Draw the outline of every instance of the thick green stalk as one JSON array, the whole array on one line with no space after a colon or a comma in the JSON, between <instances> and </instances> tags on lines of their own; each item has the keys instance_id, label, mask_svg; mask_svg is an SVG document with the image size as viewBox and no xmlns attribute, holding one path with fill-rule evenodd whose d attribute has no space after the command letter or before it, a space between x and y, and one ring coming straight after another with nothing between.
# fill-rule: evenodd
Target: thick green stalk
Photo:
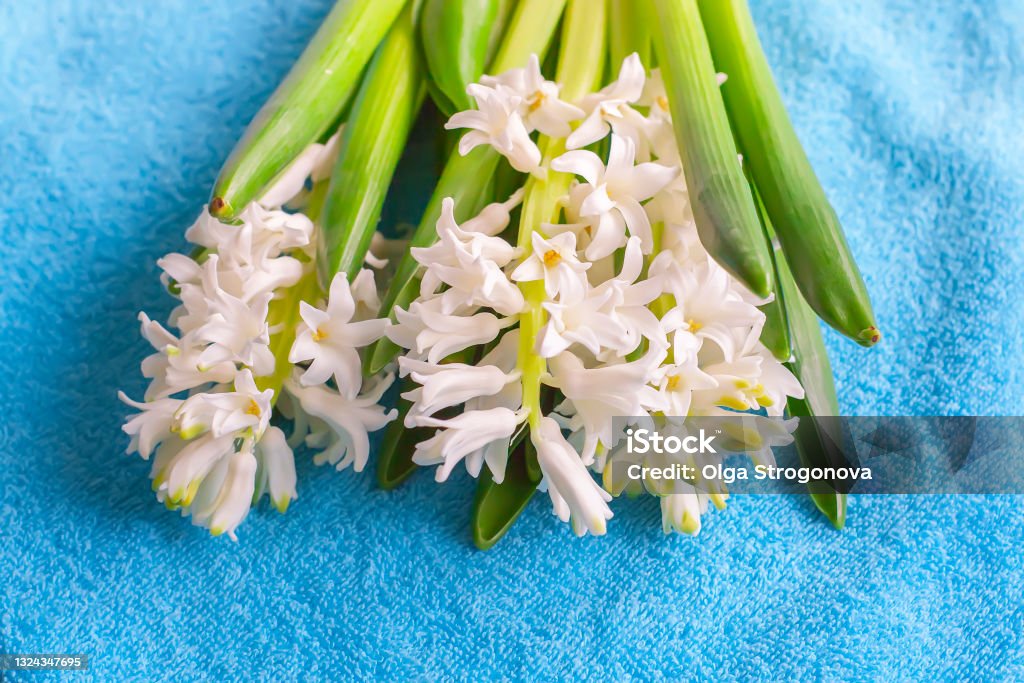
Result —
<instances>
[{"instance_id":1,"label":"thick green stalk","mask_svg":"<svg viewBox=\"0 0 1024 683\"><path fill-rule=\"evenodd\" d=\"M405 4L406 0L339 0L287 76L256 115L235 147L216 180L209 208L213 215L225 219L234 217L261 194L300 152L317 140L334 124L351 97L364 67Z\"/></svg>"},{"instance_id":2,"label":"thick green stalk","mask_svg":"<svg viewBox=\"0 0 1024 683\"><path fill-rule=\"evenodd\" d=\"M429 74L428 84L433 98L439 109L448 116L472 106L466 91L466 85L477 81L485 68L491 27L498 17L500 0L424 0L420 16L420 35Z\"/></svg>"},{"instance_id":3,"label":"thick green stalk","mask_svg":"<svg viewBox=\"0 0 1024 683\"><path fill-rule=\"evenodd\" d=\"M537 54L542 61L563 13L567 0L520 0L514 11L508 30L503 38L497 54L489 67L490 73L497 74L513 68L525 66L530 54Z\"/></svg>"},{"instance_id":4,"label":"thick green stalk","mask_svg":"<svg viewBox=\"0 0 1024 683\"><path fill-rule=\"evenodd\" d=\"M605 3L586 0L572 0L567 8L556 79L562 86L562 97L568 101L576 101L599 85L603 74L605 41ZM540 145L547 173L545 178L531 177L527 183L520 218L518 245L526 256L532 251L532 235L544 223L557 223L561 210L560 201L569 189L573 175L550 170L550 161L564 152L564 140L553 140L542 136ZM520 345L518 362L523 384L523 407L529 411L530 429L536 429L542 416L540 408L541 375L546 371L546 361L535 352L536 339L545 322L546 315L542 306L545 296L543 280L520 284L527 305L520 317Z\"/></svg>"},{"instance_id":5,"label":"thick green stalk","mask_svg":"<svg viewBox=\"0 0 1024 683\"><path fill-rule=\"evenodd\" d=\"M668 97L691 203L701 241L714 258L758 296L765 297L772 292L772 264L749 188L743 175L699 13L695 0L651 0L656 13L653 21L655 46Z\"/></svg>"},{"instance_id":6,"label":"thick green stalk","mask_svg":"<svg viewBox=\"0 0 1024 683\"><path fill-rule=\"evenodd\" d=\"M387 191L423 98L424 84L410 8L405 10L378 49L364 78L342 137L339 157L333 170L323 213L319 225L318 270L321 283L326 289L336 272L355 273L361 268L377 225Z\"/></svg>"},{"instance_id":7,"label":"thick green stalk","mask_svg":"<svg viewBox=\"0 0 1024 683\"><path fill-rule=\"evenodd\" d=\"M270 349L275 359L275 367L272 375L255 378L256 385L261 391L269 388L274 390L272 402L277 403L284 381L290 376L293 365L288 359L291 348L295 340L300 316L300 301L315 303L321 295L315 271L311 269L298 282L271 301L268 312L268 326L278 331L270 337ZM319 219L326 193L327 181L322 181L313 186L305 212L308 218L315 222Z\"/></svg>"},{"instance_id":8,"label":"thick green stalk","mask_svg":"<svg viewBox=\"0 0 1024 683\"><path fill-rule=\"evenodd\" d=\"M550 169L550 161L565 152L564 140L558 140L542 137L540 141L545 167L549 169L544 180L531 175L526 185L519 226L518 245L526 257L532 252L532 234L539 231L541 223L557 223L561 211L560 200L569 190L573 176L567 173L556 172ZM523 408L528 411L531 430L538 428L542 416L540 407L541 379L546 370L546 360L535 352L536 340L546 321L546 314L542 306L545 299L545 288L543 280L519 283L526 304L519 321L520 336L518 356L518 370L522 373L523 397Z\"/></svg>"},{"instance_id":9,"label":"thick green stalk","mask_svg":"<svg viewBox=\"0 0 1024 683\"><path fill-rule=\"evenodd\" d=\"M637 53L645 67L650 68L651 36L645 3L637 0L609 0L609 51L611 72L616 73L626 57L633 53Z\"/></svg>"},{"instance_id":10,"label":"thick green stalk","mask_svg":"<svg viewBox=\"0 0 1024 683\"><path fill-rule=\"evenodd\" d=\"M411 246L429 246L437 240L435 224L439 217L442 201L446 196L454 199L456 220L461 221L476 215L491 198L488 192L489 182L499 164L500 156L489 147L478 147L465 156L455 154L449 158L422 218L411 239ZM490 68L493 73L524 66L532 53L543 59L559 22L566 0L522 0L517 7L498 54ZM389 316L394 320L394 308L398 306L405 308L418 294L416 275L419 266L407 251L400 262L395 275L384 297L380 311L382 316ZM387 339L382 339L373 346L368 354L367 372L377 372L395 358L400 349Z\"/></svg>"},{"instance_id":11,"label":"thick green stalk","mask_svg":"<svg viewBox=\"0 0 1024 683\"><path fill-rule=\"evenodd\" d=\"M731 121L748 166L771 219L798 286L809 304L826 323L862 345L871 346L880 339L867 290L848 246L837 216L817 178L790 121L762 49L746 0L700 0L699 4L716 67L729 75L722 91Z\"/></svg>"},{"instance_id":12,"label":"thick green stalk","mask_svg":"<svg viewBox=\"0 0 1024 683\"><path fill-rule=\"evenodd\" d=\"M541 475L531 441L526 439L510 452L505 480L499 485L486 473L480 477L471 525L475 544L482 549L490 548L506 533L534 493ZM588 0L570 0L564 21L556 80L562 85L562 96L568 101L575 101L600 84L604 63L605 33L605 3ZM535 351L537 337L547 317L542 305L545 298L544 280L519 283L526 303L519 320L519 343L517 367L521 375L523 407L528 413L528 425L531 430L538 429L543 415L541 378L546 371L546 360ZM573 176L550 169L550 161L565 152L564 141L541 136L539 143L547 173L544 179L532 175L526 185L520 220L517 244L527 257L532 249L532 237L542 223L557 223L561 210L560 200L568 192Z\"/></svg>"}]
</instances>

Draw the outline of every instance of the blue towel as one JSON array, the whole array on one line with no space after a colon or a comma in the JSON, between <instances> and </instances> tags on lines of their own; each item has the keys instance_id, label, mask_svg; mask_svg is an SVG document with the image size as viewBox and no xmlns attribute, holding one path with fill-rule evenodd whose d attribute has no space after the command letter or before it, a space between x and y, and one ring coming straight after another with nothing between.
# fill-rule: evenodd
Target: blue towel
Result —
<instances>
[{"instance_id":1,"label":"blue towel","mask_svg":"<svg viewBox=\"0 0 1024 683\"><path fill-rule=\"evenodd\" d=\"M183 230L195 216L229 148L327 12L329 0L238 0L232 3L55 1L0 3L0 554L0 651L87 653L95 680L282 678L466 679L685 678L1024 678L1021 636L1024 619L1024 518L1014 497L879 497L852 501L848 528L836 533L802 497L745 497L710 515L699 538L663 537L656 500L619 501L607 538L575 540L538 495L502 544L486 554L473 550L467 531L473 488L464 474L439 487L426 472L395 493L376 490L370 476L319 468L299 458L299 498L285 516L261 507L242 525L238 543L213 538L155 503L142 460L125 455L117 388L142 395L136 312L165 316L172 304L158 285L155 258L184 246ZM755 0L753 9L782 92L814 165L845 224L876 306L885 341L870 352L828 334L843 409L850 414L1024 414L1024 134L1024 13L1018 0Z\"/></svg>"}]
</instances>

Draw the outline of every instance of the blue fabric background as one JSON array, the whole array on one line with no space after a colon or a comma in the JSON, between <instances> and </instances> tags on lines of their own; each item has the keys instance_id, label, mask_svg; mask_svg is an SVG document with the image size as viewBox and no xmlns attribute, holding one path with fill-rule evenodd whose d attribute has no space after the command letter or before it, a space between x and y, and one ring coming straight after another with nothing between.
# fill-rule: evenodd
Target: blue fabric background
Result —
<instances>
[{"instance_id":1,"label":"blue fabric background","mask_svg":"<svg viewBox=\"0 0 1024 683\"><path fill-rule=\"evenodd\" d=\"M213 538L155 504L141 459L125 456L116 388L142 394L136 312L165 315L171 304L157 283L156 257L184 246L183 235L234 141L327 12L329 0L247 0L131 2L0 0L0 594L0 650L89 653L95 680L220 679L242 676L428 678L731 678L770 674L822 678L1023 678L1024 520L1016 497L890 497L853 501L847 530L833 532L803 498L745 498L709 516L700 538L663 537L654 500L621 502L607 538L575 540L538 496L504 542L488 554L472 550L466 528L473 490L464 476L439 487L424 473L396 493L376 491L369 478L299 463L300 498L285 516L263 509L249 516L237 544ZM853 414L1024 414L1024 133L1024 5L1018 0L755 0L755 16L795 124L846 227L887 339L871 352L828 336L844 410Z\"/></svg>"}]
</instances>

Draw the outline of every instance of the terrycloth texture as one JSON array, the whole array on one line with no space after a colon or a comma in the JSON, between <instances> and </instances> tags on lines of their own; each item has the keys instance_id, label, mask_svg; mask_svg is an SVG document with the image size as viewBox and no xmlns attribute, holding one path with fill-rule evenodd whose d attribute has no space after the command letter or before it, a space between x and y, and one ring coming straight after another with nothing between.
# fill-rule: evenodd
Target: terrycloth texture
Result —
<instances>
[{"instance_id":1,"label":"terrycloth texture","mask_svg":"<svg viewBox=\"0 0 1024 683\"><path fill-rule=\"evenodd\" d=\"M574 678L914 677L1022 679L1023 521L1017 498L892 497L853 501L847 531L835 533L802 498L744 498L709 516L700 538L662 537L655 501L620 501L607 538L575 540L538 496L504 542L489 554L472 550L466 528L473 490L464 474L439 487L426 472L395 494L375 490L370 478L299 464L299 499L285 516L261 508L243 524L239 543L212 538L154 502L141 459L125 456L117 387L141 396L138 363L147 351L137 334L136 312L165 315L171 305L157 281L156 257L178 248L231 145L325 14L328 0L240 0L218 3L57 1L0 3L0 400L5 412L0 428L0 648L7 651L88 653L96 681L262 677L537 679ZM757 0L756 19L796 126L846 227L887 339L871 352L828 337L845 411L863 414L1024 413L1024 134L1024 12L1018 0ZM42 675L8 674L11 680L40 680Z\"/></svg>"}]
</instances>

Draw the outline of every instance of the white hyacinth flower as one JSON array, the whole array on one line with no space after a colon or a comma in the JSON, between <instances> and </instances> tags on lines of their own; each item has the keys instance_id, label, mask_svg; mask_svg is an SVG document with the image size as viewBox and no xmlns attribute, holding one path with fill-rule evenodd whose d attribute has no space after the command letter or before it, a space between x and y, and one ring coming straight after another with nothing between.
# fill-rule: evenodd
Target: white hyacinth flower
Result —
<instances>
[{"instance_id":1,"label":"white hyacinth flower","mask_svg":"<svg viewBox=\"0 0 1024 683\"><path fill-rule=\"evenodd\" d=\"M274 358L269 348L270 336L267 318L271 293L265 292L246 302L221 289L216 269L218 261L217 255L211 255L204 268L202 285L204 297L201 308L204 321L194 331L195 337L208 345L199 356L200 369L226 362L237 363L251 368L256 375L267 375L273 370Z\"/></svg>"},{"instance_id":2,"label":"white hyacinth flower","mask_svg":"<svg viewBox=\"0 0 1024 683\"><path fill-rule=\"evenodd\" d=\"M699 367L696 355L690 355L683 362L663 366L656 372L656 384L662 396L665 415L673 417L686 417L690 415L690 408L694 391L707 390L712 390L718 387L718 381Z\"/></svg>"},{"instance_id":3,"label":"white hyacinth flower","mask_svg":"<svg viewBox=\"0 0 1024 683\"><path fill-rule=\"evenodd\" d=\"M122 427L123 431L131 437L127 452L138 452L143 459L148 459L158 445L170 436L175 422L175 414L183 401L179 399L167 398L137 402L132 400L122 392L118 392L118 396L121 401L141 411L130 417Z\"/></svg>"},{"instance_id":4,"label":"white hyacinth flower","mask_svg":"<svg viewBox=\"0 0 1024 683\"><path fill-rule=\"evenodd\" d=\"M141 366L143 376L152 380L144 395L146 400L159 399L184 391L211 384L230 383L237 373L236 363L227 360L212 365L201 362L200 357L206 346L197 340L195 334L187 334L180 340L157 322L150 320L145 313L139 313L142 335L157 351L144 359Z\"/></svg>"},{"instance_id":5,"label":"white hyacinth flower","mask_svg":"<svg viewBox=\"0 0 1024 683\"><path fill-rule=\"evenodd\" d=\"M617 80L596 93L586 96L581 103L587 116L579 126L568 138L566 142L567 149L573 150L585 147L606 137L611 129L621 136L635 137L635 133L627 129L627 113L634 111L628 106L638 101L642 95L646 76L644 67L637 54L633 53L625 59L621 67Z\"/></svg>"},{"instance_id":6,"label":"white hyacinth flower","mask_svg":"<svg viewBox=\"0 0 1024 683\"><path fill-rule=\"evenodd\" d=\"M401 395L415 404L406 417L406 427L416 426L420 418L432 416L440 410L457 405L478 397L495 395L502 391L506 385L519 379L519 372L504 372L494 365L482 364L474 366L461 363L432 364L403 357L398 359L401 377L409 376L421 386Z\"/></svg>"},{"instance_id":7,"label":"white hyacinth flower","mask_svg":"<svg viewBox=\"0 0 1024 683\"><path fill-rule=\"evenodd\" d=\"M478 109L455 113L444 126L448 130L467 128L471 129L460 138L459 153L465 155L481 144L489 145L505 157L516 170L528 173L540 173L541 152L531 138L519 112L523 99L506 88L491 88L478 84L472 84L467 87L467 92L475 101Z\"/></svg>"},{"instance_id":8,"label":"white hyacinth flower","mask_svg":"<svg viewBox=\"0 0 1024 683\"><path fill-rule=\"evenodd\" d=\"M701 530L701 516L708 509L708 496L698 494L693 486L684 482L674 482L674 488L678 492L665 495L660 497L663 529L666 534L675 532L696 536Z\"/></svg>"},{"instance_id":9,"label":"white hyacinth flower","mask_svg":"<svg viewBox=\"0 0 1024 683\"><path fill-rule=\"evenodd\" d=\"M675 342L677 353L692 353L701 347L704 340L709 340L718 346L726 359L733 359L741 349L733 333L735 329L754 328L759 334L764 322L764 314L737 294L732 278L726 271L709 259L699 266L684 268L666 251L653 261L650 271L663 277L666 290L672 293L677 304L662 320L664 326L675 331Z\"/></svg>"},{"instance_id":10,"label":"white hyacinth flower","mask_svg":"<svg viewBox=\"0 0 1024 683\"><path fill-rule=\"evenodd\" d=\"M659 322L647 306L663 292L660 279L647 279L637 283L643 264L638 238L632 237L627 244L620 273L610 277L598 286L562 295L557 302L545 302L542 307L549 313L549 320L538 337L537 353L546 358L554 357L575 343L587 349L593 356L601 356L606 349L621 357L637 349L641 335L656 341L661 339Z\"/></svg>"},{"instance_id":11,"label":"white hyacinth flower","mask_svg":"<svg viewBox=\"0 0 1024 683\"><path fill-rule=\"evenodd\" d=\"M599 443L607 448L613 446L613 419L619 417L644 416L649 409L662 408L659 394L648 385L665 352L654 347L645 357L633 362L608 365L588 369L576 355L566 352L549 360L551 378L548 383L562 392L576 414L570 422L572 430L585 429L586 437L581 455L584 463L590 464Z\"/></svg>"},{"instance_id":12,"label":"white hyacinth flower","mask_svg":"<svg viewBox=\"0 0 1024 683\"><path fill-rule=\"evenodd\" d=\"M299 382L306 386L319 385L334 377L338 391L348 399L354 399L362 387L361 361L356 349L369 345L383 336L387 325L387 320L379 318L355 322L356 304L346 273L338 273L332 281L325 311L304 302L300 302L300 312L304 325L291 348L288 359L292 363L310 362L309 366L299 377Z\"/></svg>"},{"instance_id":13,"label":"white hyacinth flower","mask_svg":"<svg viewBox=\"0 0 1024 683\"><path fill-rule=\"evenodd\" d=\"M390 380L386 379L358 394L362 381L356 349L381 337L388 322L376 319L380 296L371 271L361 271L349 287L343 275L328 299L327 311L319 312L299 300L310 287L316 240L314 223L302 213L280 210L283 204L309 202L308 182L323 183L338 152L337 134L325 145L313 144L289 166L260 200L244 207L231 222L221 222L205 208L185 236L201 248L192 255L170 254L159 260L164 284L182 303L172 312L167 329L140 313L141 332L156 351L142 362L143 375L151 380L142 404L118 395L140 412L127 418L123 430L131 436L129 449L152 461L151 475L159 501L190 516L194 523L235 538L235 531L255 501L267 493L273 506L283 512L296 496L295 456L282 430L269 424L283 358L275 358L270 347L271 335L292 334L280 322L271 327L269 319L288 321L292 314L281 315L289 305L305 314L310 350L300 362L313 361L305 379L335 376L342 391L352 391L350 398L320 386L304 412L298 400L285 399L283 412L294 419L298 443L313 423L320 432L307 438L329 447L320 457L335 462L349 460L361 467L368 456L368 432L380 428L395 416L377 405ZM330 421L312 413L323 404L345 412L344 424L332 435Z\"/></svg>"},{"instance_id":14,"label":"white hyacinth flower","mask_svg":"<svg viewBox=\"0 0 1024 683\"><path fill-rule=\"evenodd\" d=\"M535 232L532 236L532 253L509 276L514 281L524 282L544 280L546 294L553 298L561 292L570 296L586 287L585 273L592 264L580 262L576 254L576 238L572 232L565 232L548 239Z\"/></svg>"},{"instance_id":15,"label":"white hyacinth flower","mask_svg":"<svg viewBox=\"0 0 1024 683\"><path fill-rule=\"evenodd\" d=\"M607 166L595 153L585 150L570 151L553 160L550 166L557 171L575 174L588 181L577 193L579 204L576 210L582 220L589 222L595 227L592 240L586 251L587 258L593 261L607 256L625 244L625 231L640 238L643 252L649 254L654 247L650 221L640 202L650 198L670 183L679 173L679 167L669 167L653 162L635 164L635 145L629 139L612 134Z\"/></svg>"},{"instance_id":16,"label":"white hyacinth flower","mask_svg":"<svg viewBox=\"0 0 1024 683\"><path fill-rule=\"evenodd\" d=\"M544 302L543 307L548 314L548 321L539 335L535 352L545 358L551 358L570 348L574 344L578 344L595 356L599 354L602 348L620 348L628 343L628 331L613 316L612 299L615 293L610 289L580 288L571 293L564 294L558 302Z\"/></svg>"},{"instance_id":17,"label":"white hyacinth flower","mask_svg":"<svg viewBox=\"0 0 1024 683\"><path fill-rule=\"evenodd\" d=\"M420 417L416 419L417 426L438 428L438 433L417 445L413 457L415 463L422 466L440 465L435 473L437 481L445 481L458 463L475 453L484 451L493 442L504 443L513 433L523 418L515 411L502 407L485 410L472 410L447 420L430 417Z\"/></svg>"},{"instance_id":18,"label":"white hyacinth flower","mask_svg":"<svg viewBox=\"0 0 1024 683\"><path fill-rule=\"evenodd\" d=\"M158 498L170 506L178 507L192 514L193 522L209 528L215 536L225 532L235 539L234 531L248 513L255 487L257 460L253 452L268 431L271 390L259 391L249 370L242 370L235 379L233 391L195 394L184 400L169 398L138 404L121 394L122 400L142 411L128 420L123 429L133 437L129 450L137 450L145 458L155 451L152 474ZM282 495L294 497L289 489L285 460L291 457L291 451L272 437L267 447L275 448L276 471L286 473L267 476L280 501Z\"/></svg>"},{"instance_id":19,"label":"white hyacinth flower","mask_svg":"<svg viewBox=\"0 0 1024 683\"><path fill-rule=\"evenodd\" d=\"M558 138L569 136L571 132L570 122L583 118L585 113L582 109L559 99L559 86L552 81L546 80L541 73L539 60L536 54L531 54L526 67L509 70L498 76L483 76L480 80L482 85L494 88L507 88L521 98L519 112L528 131L536 130L545 135Z\"/></svg>"},{"instance_id":20,"label":"white hyacinth flower","mask_svg":"<svg viewBox=\"0 0 1024 683\"><path fill-rule=\"evenodd\" d=\"M380 377L362 394L351 399L322 385L307 386L293 380L286 382L285 387L296 400L306 414L321 421L325 429L318 434L310 434L306 440L308 445L324 449L313 458L317 464L330 463L339 471L351 465L356 472L362 471L368 461L370 452L369 433L379 430L398 417L395 409L388 411L379 405L380 399L393 382L393 374Z\"/></svg>"},{"instance_id":21,"label":"white hyacinth flower","mask_svg":"<svg viewBox=\"0 0 1024 683\"><path fill-rule=\"evenodd\" d=\"M237 540L234 532L247 516L251 508L255 487L256 473L259 466L252 450L245 449L235 452L231 452L220 460L214 470L202 480L191 504L193 523L209 528L212 535L217 536L226 532L232 540Z\"/></svg>"},{"instance_id":22,"label":"white hyacinth flower","mask_svg":"<svg viewBox=\"0 0 1024 683\"><path fill-rule=\"evenodd\" d=\"M454 217L454 201L449 197L443 198L440 216L435 225L439 240L430 247L409 249L412 256L421 265L428 267L424 280L423 290L432 293L440 283L436 279L432 280L429 267L435 264L457 267L460 263L457 254L467 254L472 257L480 257L494 262L500 266L505 266L517 256L519 250L494 234L500 232L509 224L509 210L519 203L520 192L504 203L489 204L481 215L459 226Z\"/></svg>"},{"instance_id":23,"label":"white hyacinth flower","mask_svg":"<svg viewBox=\"0 0 1024 683\"><path fill-rule=\"evenodd\" d=\"M269 426L256 444L255 455L258 464L255 486L254 498L258 499L266 492L270 498L271 502L279 512L284 513L292 500L297 499L296 486L297 478L293 452L282 430L275 426Z\"/></svg>"},{"instance_id":24,"label":"white hyacinth flower","mask_svg":"<svg viewBox=\"0 0 1024 683\"><path fill-rule=\"evenodd\" d=\"M233 391L194 394L182 402L175 415L175 422L172 428L181 438L188 440L208 431L216 437L227 435L239 436L247 434L258 439L268 427L271 411L272 390L259 390L249 370L242 370L235 379Z\"/></svg>"},{"instance_id":25,"label":"white hyacinth flower","mask_svg":"<svg viewBox=\"0 0 1024 683\"><path fill-rule=\"evenodd\" d=\"M548 416L540 419L540 428L530 433L555 514L564 522L570 522L577 537L589 532L597 536L606 533L606 522L614 516L607 504L611 499L611 495L598 485L576 452L564 437L557 422Z\"/></svg>"},{"instance_id":26,"label":"white hyacinth flower","mask_svg":"<svg viewBox=\"0 0 1024 683\"><path fill-rule=\"evenodd\" d=\"M449 355L473 346L487 343L495 339L502 330L516 322L516 318L500 318L489 312L479 312L472 315L447 314L442 311L440 298L413 302L408 311L398 308L394 310L399 324L390 326L385 334L395 343L413 351L417 359L425 359L432 363L439 363Z\"/></svg>"},{"instance_id":27,"label":"white hyacinth flower","mask_svg":"<svg viewBox=\"0 0 1024 683\"><path fill-rule=\"evenodd\" d=\"M509 281L508 277L497 263L482 256L474 257L462 251L456 251L457 265L432 264L427 267L427 275L449 287L441 296L442 312L449 314L459 309L486 306L492 308L501 315L516 315L523 309L524 299L521 291Z\"/></svg>"}]
</instances>

